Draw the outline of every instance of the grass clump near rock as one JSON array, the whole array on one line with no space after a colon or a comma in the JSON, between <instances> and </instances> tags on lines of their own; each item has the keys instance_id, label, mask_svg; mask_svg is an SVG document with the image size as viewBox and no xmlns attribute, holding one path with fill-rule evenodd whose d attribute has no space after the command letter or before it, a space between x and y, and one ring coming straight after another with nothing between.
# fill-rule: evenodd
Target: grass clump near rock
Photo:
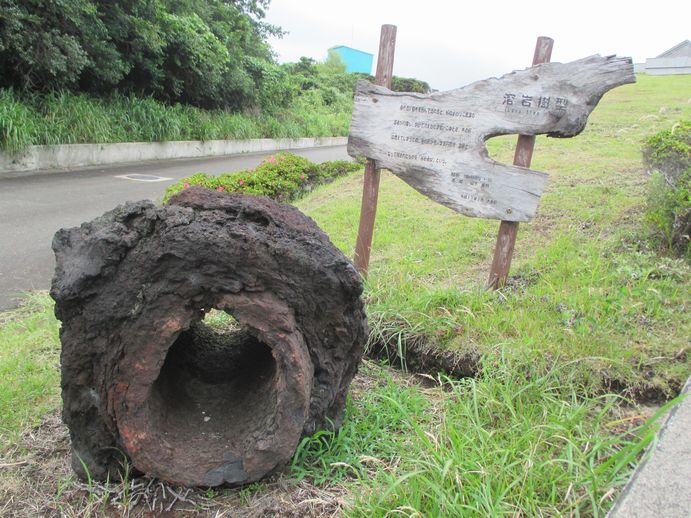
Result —
<instances>
[{"instance_id":1,"label":"grass clump near rock","mask_svg":"<svg viewBox=\"0 0 691 518\"><path fill-rule=\"evenodd\" d=\"M646 218L653 230L655 239L674 252L689 257L689 235L691 231L691 120L684 120L673 125L671 129L659 132L647 139L643 148L644 161L651 175L648 187Z\"/></svg>"},{"instance_id":2,"label":"grass clump near rock","mask_svg":"<svg viewBox=\"0 0 691 518\"><path fill-rule=\"evenodd\" d=\"M268 157L254 169L226 173L216 176L203 173L198 173L182 179L168 187L164 197L165 203L174 195L189 187L198 186L229 193L239 193L257 196L266 196L280 202L287 202L298 198L311 190L316 186L329 183L337 178L362 168L360 164L344 160L328 161L317 165L306 158L287 152L281 152Z\"/></svg>"}]
</instances>

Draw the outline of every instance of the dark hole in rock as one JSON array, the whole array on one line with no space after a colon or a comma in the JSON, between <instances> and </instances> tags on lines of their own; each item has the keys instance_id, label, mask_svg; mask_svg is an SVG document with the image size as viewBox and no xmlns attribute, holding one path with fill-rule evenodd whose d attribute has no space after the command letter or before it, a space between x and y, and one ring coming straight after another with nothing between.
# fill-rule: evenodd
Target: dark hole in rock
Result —
<instances>
[{"instance_id":1,"label":"dark hole in rock","mask_svg":"<svg viewBox=\"0 0 691 518\"><path fill-rule=\"evenodd\" d=\"M200 457L218 458L220 454L230 459L242 456L251 444L251 439L274 425L277 402L278 380L276 363L270 347L260 341L247 330L234 328L232 320L224 327L210 326L200 321L180 334L169 350L158 378L153 385L147 404L151 426L150 433L156 434L172 448L172 454L194 451Z\"/></svg>"}]
</instances>

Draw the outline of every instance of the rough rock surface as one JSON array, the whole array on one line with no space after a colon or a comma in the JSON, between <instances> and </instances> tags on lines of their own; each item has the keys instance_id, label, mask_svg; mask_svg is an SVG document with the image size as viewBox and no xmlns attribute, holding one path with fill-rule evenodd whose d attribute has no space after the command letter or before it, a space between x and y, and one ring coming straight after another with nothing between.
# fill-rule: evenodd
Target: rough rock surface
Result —
<instances>
[{"instance_id":1,"label":"rough rock surface","mask_svg":"<svg viewBox=\"0 0 691 518\"><path fill-rule=\"evenodd\" d=\"M93 479L119 478L125 456L137 470L177 484L212 486L253 482L290 460L301 437L342 422L346 393L362 356L366 335L366 319L361 299L362 283L356 270L313 221L293 207L277 204L268 199L223 194L199 188L184 190L163 208L148 202L127 203L78 228L59 230L53 242L57 265L51 291L61 326L63 418L71 432L74 470L84 478L87 469ZM203 325L203 315L212 308L228 311L240 322L241 331L224 336Z\"/></svg>"}]
</instances>

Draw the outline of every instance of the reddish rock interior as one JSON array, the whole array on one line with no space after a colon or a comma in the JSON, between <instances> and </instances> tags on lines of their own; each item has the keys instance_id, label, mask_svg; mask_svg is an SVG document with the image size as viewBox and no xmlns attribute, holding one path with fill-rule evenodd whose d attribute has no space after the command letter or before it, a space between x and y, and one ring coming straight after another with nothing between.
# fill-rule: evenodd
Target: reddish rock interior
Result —
<instances>
[{"instance_id":1,"label":"reddish rock interior","mask_svg":"<svg viewBox=\"0 0 691 518\"><path fill-rule=\"evenodd\" d=\"M151 426L148 431L169 445L172 458L185 457L184 452L195 451L197 456L215 459L222 457L235 458L245 454L254 437L274 427L277 399L277 379L276 364L270 348L247 332L239 331L228 334L217 333L200 322L181 334L170 348L157 380L153 385L147 404Z\"/></svg>"}]
</instances>

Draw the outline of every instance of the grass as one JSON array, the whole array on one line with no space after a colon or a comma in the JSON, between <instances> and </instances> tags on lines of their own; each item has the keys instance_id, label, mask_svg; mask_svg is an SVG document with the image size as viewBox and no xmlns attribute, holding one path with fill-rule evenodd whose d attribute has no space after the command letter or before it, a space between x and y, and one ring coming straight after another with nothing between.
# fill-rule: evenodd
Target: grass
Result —
<instances>
[{"instance_id":1,"label":"grass","mask_svg":"<svg viewBox=\"0 0 691 518\"><path fill-rule=\"evenodd\" d=\"M464 217L428 200L391 174L383 172L367 290L368 312L374 335L402 350L416 343L468 357L508 354L531 364L545 359L580 360L572 367L580 372L582 383L605 390L616 389L638 398L659 400L674 396L691 371L687 350L691 326L688 319L689 263L663 256L649 247L642 213L647 179L641 161L641 145L648 136L691 115L691 76L659 77L639 76L637 84L624 86L607 94L591 117L589 125L581 135L568 140L538 137L532 167L549 172L549 182L534 221L520 227L510 282L506 289L496 293L484 290L496 238L498 222ZM295 204L314 219L348 255L354 249L361 191L360 178L352 177ZM515 138L504 137L490 140L490 154L497 160L510 162Z\"/></svg>"},{"instance_id":2,"label":"grass","mask_svg":"<svg viewBox=\"0 0 691 518\"><path fill-rule=\"evenodd\" d=\"M344 426L338 434L321 433L303 442L294 460L293 472L310 478L317 483L344 479L356 481L355 497L347 509L350 516L388 516L395 514L410 516L600 516L609 505L615 489L626 481L631 463L653 437L651 426L655 419L633 431L620 426L624 421L643 421L641 414L622 418L618 396L584 398L575 390L568 364L525 375L522 366L505 359L486 366L477 379L451 380L440 377L432 389L414 385L403 386L387 372L368 366L369 374L380 383L351 401Z\"/></svg>"},{"instance_id":3,"label":"grass","mask_svg":"<svg viewBox=\"0 0 691 518\"><path fill-rule=\"evenodd\" d=\"M288 471L267 482L235 490L192 490L174 509L205 515L248 508L248 517L258 501L280 501L282 509L303 516L321 516L327 509L351 516L388 516L392 513L410 516L541 516L546 515L603 516L642 450L652 439L657 416L645 422L651 411L633 406L619 396L587 394L578 382L571 365L559 362L528 370L524 364L502 355L491 361L485 360L479 376L460 380L407 375L371 362L364 362L352 390L343 427L337 432L323 431L303 440ZM50 354L40 357L33 348L25 353L34 362L42 357L46 369L41 390L14 396L13 407L26 410L5 433L0 449L0 463L10 468L0 471L0 500L7 502L9 515L34 516L53 510L64 516L103 516L134 511L145 513L157 496L160 506L176 505L170 495L184 491L146 480L119 484L76 481L69 467L67 433L54 416L58 401L56 328L47 295L30 297L29 306L6 317L2 342L16 345L15 338L7 339L13 330L17 337L43 336L39 342L49 344ZM229 324L227 315L215 311L206 318L208 324L221 328ZM306 507L304 493L318 494L318 506ZM5 367L8 358L2 356L0 362ZM45 413L40 427L33 427ZM3 407L3 424L7 410Z\"/></svg>"},{"instance_id":4,"label":"grass","mask_svg":"<svg viewBox=\"0 0 691 518\"><path fill-rule=\"evenodd\" d=\"M46 94L20 95L10 89L0 89L0 150L12 153L19 152L31 145L45 145L89 143L145 142L190 140L321 137L347 135L350 119L350 107L340 105L308 104L298 99L290 109L275 114L258 116L250 114L232 113L220 110L213 111L180 105L169 106L149 98L115 96L110 99L101 99L82 94L55 92Z\"/></svg>"},{"instance_id":5,"label":"grass","mask_svg":"<svg viewBox=\"0 0 691 518\"><path fill-rule=\"evenodd\" d=\"M59 340L57 332L59 323L52 314L52 301L47 296L34 294L28 296L23 307L13 312L0 314L0 451L17 441L20 432L29 427L37 425L45 414L55 409L59 402Z\"/></svg>"},{"instance_id":6,"label":"grass","mask_svg":"<svg viewBox=\"0 0 691 518\"><path fill-rule=\"evenodd\" d=\"M646 179L639 155L644 138L690 115L691 77L639 77L639 82L608 93L592 116L590 125L580 137L564 140L538 139L532 167L550 172L550 182L534 222L521 225L510 285L497 293L484 290L497 228L496 222L462 217L430 201L390 174L383 173L370 273L365 292L373 342L383 342L402 353L414 345L474 360L472 377L459 380L435 374L412 376L366 360L354 383L344 425L339 432L323 431L303 440L289 469L275 478L237 490L190 492L191 513L231 512L244 517L261 508L303 516L319 516L336 512L351 516L604 516L653 434L657 418L669 408L656 412L640 402L670 400L691 372L688 354L689 263L665 256L649 246L642 216ZM58 507L63 515L104 515L130 508L122 485L84 487L73 479L67 466L65 429L57 446L37 458L35 440L54 418L59 401L57 327L46 295L30 297L28 307L3 316L0 332L0 417L3 423L0 463L28 462L0 472L0 501L31 503L34 516ZM361 175L341 178L297 202L347 255L354 249L361 192ZM502 138L489 142L492 156L509 162L514 139ZM213 313L206 320L222 328L229 321L223 313ZM35 471L49 459L52 474Z\"/></svg>"}]
</instances>

